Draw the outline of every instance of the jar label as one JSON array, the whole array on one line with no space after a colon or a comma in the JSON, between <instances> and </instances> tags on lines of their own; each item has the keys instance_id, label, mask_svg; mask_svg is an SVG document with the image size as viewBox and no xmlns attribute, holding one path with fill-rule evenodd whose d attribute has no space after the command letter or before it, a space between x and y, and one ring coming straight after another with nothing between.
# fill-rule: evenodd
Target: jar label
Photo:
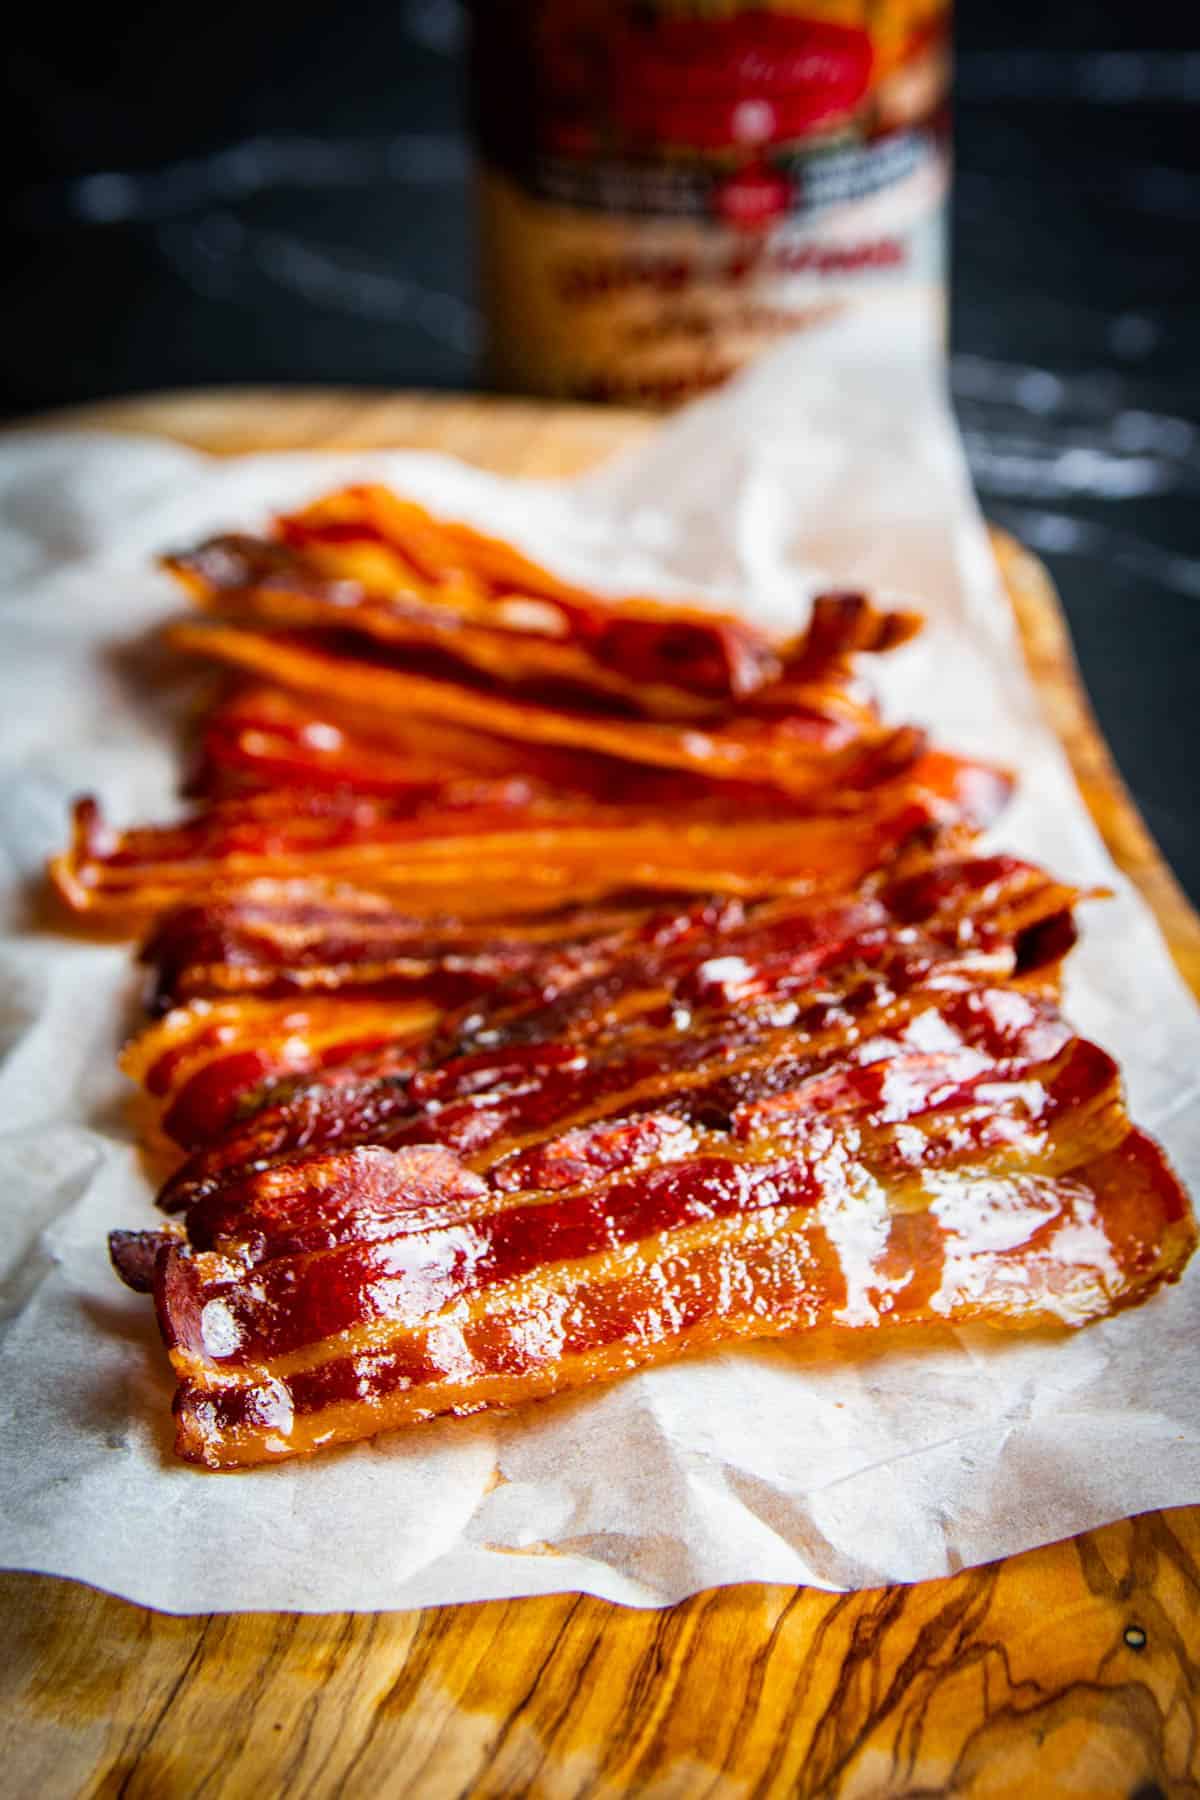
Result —
<instances>
[{"instance_id":1,"label":"jar label","mask_svg":"<svg viewBox=\"0 0 1200 1800\"><path fill-rule=\"evenodd\" d=\"M812 0L754 6L674 0L622 5L600 0L493 0L477 7L474 88L481 150L482 267L493 370L502 381L537 391L664 404L721 380L774 339L902 283L921 282L936 296L943 280L943 215L947 183L948 7L946 0Z\"/></svg>"}]
</instances>

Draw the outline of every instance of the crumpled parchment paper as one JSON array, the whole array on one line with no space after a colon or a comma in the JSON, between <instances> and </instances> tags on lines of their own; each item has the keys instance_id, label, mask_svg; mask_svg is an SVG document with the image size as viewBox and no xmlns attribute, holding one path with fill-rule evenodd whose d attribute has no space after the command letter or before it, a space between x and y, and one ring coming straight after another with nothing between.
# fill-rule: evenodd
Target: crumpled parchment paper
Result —
<instances>
[{"instance_id":1,"label":"crumpled parchment paper","mask_svg":"<svg viewBox=\"0 0 1200 1800\"><path fill-rule=\"evenodd\" d=\"M379 477L432 506L510 536L553 564L605 587L682 589L793 627L822 579L919 600L929 632L882 671L889 706L930 724L944 742L1015 766L1022 790L996 837L1082 883L1110 883L1117 899L1086 907L1084 942L1071 961L1067 1003L1079 1027L1122 1058L1136 1118L1164 1140L1186 1180L1200 1181L1200 1028L1148 912L1110 864L1031 695L942 390L937 346L921 317L898 310L885 335L852 319L784 347L729 389L680 415L633 455L575 484L510 483L429 454L277 455L219 461L148 439L23 434L0 441L0 1506L0 1558L7 1565L78 1577L159 1609L379 1609L577 1589L633 1605L662 1605L708 1585L753 1580L847 1588L938 1576L1149 1508L1200 1500L1200 1268L1145 1307L1070 1336L1016 1338L947 1329L913 1344L870 1345L832 1360L798 1340L704 1355L510 1414L412 1428L314 1461L214 1476L172 1460L169 1372L147 1301L124 1291L107 1266L106 1231L154 1221L114 1055L137 1019L139 980L127 948L76 941L36 925L30 896L45 856L62 843L70 797L94 789L119 821L170 815L179 765L174 697L148 684L140 638L180 605L152 554L218 528L250 528L350 477Z\"/></svg>"}]
</instances>

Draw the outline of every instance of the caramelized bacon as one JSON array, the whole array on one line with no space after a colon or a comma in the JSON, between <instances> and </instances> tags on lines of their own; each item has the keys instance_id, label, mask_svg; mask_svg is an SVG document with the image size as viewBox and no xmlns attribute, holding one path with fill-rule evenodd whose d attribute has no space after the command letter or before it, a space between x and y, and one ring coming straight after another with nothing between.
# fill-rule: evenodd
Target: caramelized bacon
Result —
<instances>
[{"instance_id":1,"label":"caramelized bacon","mask_svg":"<svg viewBox=\"0 0 1200 1800\"><path fill-rule=\"evenodd\" d=\"M271 628L331 628L407 654L441 656L459 668L517 688L531 684L570 688L649 717L696 717L757 692L783 677L794 684L806 670L826 669L856 649L888 649L916 628L910 615L878 615L861 596L836 598L847 603L818 609L811 630L794 643L775 643L738 616L644 598L608 599L561 581L508 546L461 525L447 524L380 487L358 486L330 496L298 514L281 518L269 539L225 535L164 560L200 605L231 622Z\"/></svg>"},{"instance_id":2,"label":"caramelized bacon","mask_svg":"<svg viewBox=\"0 0 1200 1800\"><path fill-rule=\"evenodd\" d=\"M754 703L708 721L676 723L584 707L576 696L518 695L497 684L461 682L448 671L407 666L371 654L352 634L306 630L266 632L220 622L210 625L181 622L169 628L168 638L178 650L214 658L248 674L333 702L393 718L412 714L484 734L539 746L580 749L635 764L692 771L720 780L769 783L788 793L808 794L831 774L836 778L885 732L871 720L873 709L840 677L835 685L782 686L772 705L769 691Z\"/></svg>"},{"instance_id":3,"label":"caramelized bacon","mask_svg":"<svg viewBox=\"0 0 1200 1800\"><path fill-rule=\"evenodd\" d=\"M400 797L279 789L214 801L178 824L114 831L91 800L77 804L71 848L51 864L54 885L71 910L125 925L143 923L188 896L221 904L253 883L282 882L317 905L350 886L424 917L446 910L483 917L599 899L617 889L744 893L842 891L888 867L908 846L946 835L979 816L1007 790L992 771L951 758L912 760L903 776L831 796L826 811L789 810L781 798L719 797L671 812L630 805L591 806L530 793L522 784L448 783Z\"/></svg>"},{"instance_id":4,"label":"caramelized bacon","mask_svg":"<svg viewBox=\"0 0 1200 1800\"><path fill-rule=\"evenodd\" d=\"M218 538L168 562L203 606L221 617L266 629L327 628L363 636L371 644L446 662L513 687L550 684L658 717L703 717L725 700L755 689L780 672L779 658L745 626L729 619L659 622L616 616L590 641L574 631L570 609L545 600L513 595L489 607L481 598L476 612L458 609L446 589L426 599L416 591L390 584L382 591L333 570L362 561L348 546L296 548L247 538ZM635 663L654 670L660 679L648 686L626 672L619 659L621 650ZM373 562L380 558L378 546L371 546Z\"/></svg>"},{"instance_id":5,"label":"caramelized bacon","mask_svg":"<svg viewBox=\"0 0 1200 1800\"><path fill-rule=\"evenodd\" d=\"M51 866L57 890L72 910L127 927L143 922L187 895L220 903L255 882L289 882L316 906L338 891L369 892L424 917L443 909L491 917L512 910L515 900L534 910L600 897L619 886L667 891L703 888L743 893L842 889L890 863L914 838L984 827L998 814L1011 790L1008 778L990 767L927 748L920 733L907 726L806 759L807 792L796 771L790 792L770 784L714 779L697 771L624 764L589 751L507 743L454 727L387 723L361 713L317 712L293 698L254 689L219 708L207 727L194 786L205 796L200 808L177 824L112 831L91 799L77 804L72 847Z\"/></svg>"},{"instance_id":6,"label":"caramelized bacon","mask_svg":"<svg viewBox=\"0 0 1200 1800\"><path fill-rule=\"evenodd\" d=\"M177 1450L187 1459L223 1469L310 1451L409 1422L542 1396L716 1342L823 1328L856 1330L934 1322L1075 1326L1140 1299L1178 1273L1193 1241L1185 1198L1160 1151L1126 1121L1111 1061L1073 1039L1052 1063L1000 1070L937 1056L865 1067L839 1094L759 1111L730 1133L666 1115L608 1129L600 1156L560 1138L557 1157L520 1171L532 1185L490 1184L445 1150L368 1148L298 1157L223 1189L193 1209L186 1234L157 1234L135 1260L144 1269L152 1247L157 1308L177 1376Z\"/></svg>"},{"instance_id":7,"label":"caramelized bacon","mask_svg":"<svg viewBox=\"0 0 1200 1800\"><path fill-rule=\"evenodd\" d=\"M159 1130L173 1143L191 1148L205 1143L243 1114L252 1096L268 1092L284 1078L323 1075L368 1060L375 1076L409 1073L440 1014L432 1005L417 1001L379 1002L332 997L305 1002L196 1002L172 1011L142 1032L127 1046L120 1059L124 1072L142 1085L156 1111Z\"/></svg>"},{"instance_id":8,"label":"caramelized bacon","mask_svg":"<svg viewBox=\"0 0 1200 1800\"><path fill-rule=\"evenodd\" d=\"M866 881L912 846L986 824L1004 804L1011 784L1000 772L929 749L916 727L886 727L853 672L856 654L891 649L915 628L912 615L879 613L859 594L822 595L802 636L775 646L742 622L643 600L606 602L563 584L491 541L434 521L379 489L350 490L280 524L275 540L220 539L169 563L218 621L213 627L177 626L177 642L263 670L317 701L255 689L220 708L207 725L193 785L203 805L178 824L112 831L91 799L77 805L71 848L51 865L54 884L70 908L111 926L136 928L187 896L221 904L252 882L296 882L314 903L350 886L426 918L444 910L484 917L593 901L621 888L742 893L841 891ZM552 651L583 659L605 681L565 683L545 659ZM655 660L678 679L674 703L661 705L645 667ZM503 640L495 658L458 652L474 632ZM636 688L637 706L599 690L619 677ZM705 715L680 719L683 696Z\"/></svg>"},{"instance_id":9,"label":"caramelized bacon","mask_svg":"<svg viewBox=\"0 0 1200 1800\"><path fill-rule=\"evenodd\" d=\"M361 890L346 890L325 899L272 898L264 884L249 884L223 905L184 904L162 916L142 946L141 959L156 971L151 1006L157 1013L193 999L336 995L344 997L422 997L443 1006L457 1004L530 967L550 947L593 941L641 922L654 903L619 897L603 904L486 922L452 917L416 918Z\"/></svg>"},{"instance_id":10,"label":"caramelized bacon","mask_svg":"<svg viewBox=\"0 0 1200 1800\"><path fill-rule=\"evenodd\" d=\"M189 785L191 794L214 798L233 793L276 788L347 789L366 794L389 794L456 777L501 780L518 777L555 791L603 800L619 799L631 775L628 765L578 752L539 749L428 719L385 715L308 699L283 689L254 685L238 689L207 714Z\"/></svg>"},{"instance_id":11,"label":"caramelized bacon","mask_svg":"<svg viewBox=\"0 0 1200 1800\"><path fill-rule=\"evenodd\" d=\"M1057 968L1043 960L1027 973L1024 950L1077 896L1015 859L977 859L943 884L957 892L923 931L911 922L916 895L911 881L898 886L906 922L898 924L886 897L835 902L706 902L645 912L586 941L545 946L541 957L467 1004L422 1049L411 1080L401 1080L389 1048L341 1059L341 1080L265 1085L257 1108L243 1105L229 1127L192 1154L166 1185L161 1203L179 1209L239 1168L323 1144L441 1142L483 1167L554 1132L662 1104L664 1096L726 1121L738 1105L850 1057L884 1055L900 1034L933 1030L939 1042L982 1040L1006 1054L1003 1021L1042 1050L1062 1032L1017 991L974 1006L975 987L1017 981L1033 997L1054 994ZM936 1028L924 1015L940 1005Z\"/></svg>"},{"instance_id":12,"label":"caramelized bacon","mask_svg":"<svg viewBox=\"0 0 1200 1800\"><path fill-rule=\"evenodd\" d=\"M256 685L242 689L212 711L205 722L200 750L189 786L192 793L211 799L261 789L351 790L364 795L399 795L451 781L522 782L530 793L604 806L635 803L647 809L722 804L791 810L797 803L772 784L716 781L699 771L635 764L577 748L517 742L431 719L367 711ZM872 719L872 750L861 757L855 779L878 781L903 772L925 749L920 735L911 729L879 735ZM812 743L820 739L830 751L845 749L855 734L842 722L809 720L805 729Z\"/></svg>"},{"instance_id":13,"label":"caramelized bacon","mask_svg":"<svg viewBox=\"0 0 1200 1800\"><path fill-rule=\"evenodd\" d=\"M217 1469L302 1454L408 1422L551 1394L708 1344L801 1331L839 1333L936 1322L1075 1326L1142 1299L1179 1274L1196 1238L1187 1199L1159 1149L1127 1120L1116 1065L1061 1017L1057 990L1081 894L1015 857L979 853L972 839L1004 806L1009 779L883 722L853 660L903 643L916 624L850 593L821 596L804 633L785 641L703 608L589 594L504 545L375 489L356 487L279 521L267 538L222 537L167 561L210 618L175 628L175 642L279 685L244 687L208 715L190 788L195 808L176 823L116 830L85 800L53 878L70 907L98 923L146 923L154 1018L123 1054L162 1138L184 1153L158 1197L179 1222L111 1238L117 1273L153 1298L176 1376L179 1454Z\"/></svg>"}]
</instances>

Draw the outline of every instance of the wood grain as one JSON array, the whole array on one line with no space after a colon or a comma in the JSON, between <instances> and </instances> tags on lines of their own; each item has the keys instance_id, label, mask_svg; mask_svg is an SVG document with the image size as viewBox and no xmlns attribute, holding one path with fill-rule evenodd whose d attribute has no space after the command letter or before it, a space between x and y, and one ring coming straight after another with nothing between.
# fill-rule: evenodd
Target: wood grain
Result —
<instances>
[{"instance_id":1,"label":"wood grain","mask_svg":"<svg viewBox=\"0 0 1200 1800\"><path fill-rule=\"evenodd\" d=\"M576 1596L379 1615L241 1615L183 1620L149 1612L70 1582L19 1574L0 1576L5 1642L0 1681L6 1733L0 1792L42 1796L444 1796L610 1797L761 1796L1079 1796L1083 1800L1200 1796L1200 1507L1138 1518L944 1581L843 1596L754 1585L714 1591L657 1613L630 1612ZM591 409L352 392L260 391L153 397L44 421L59 428L152 431L215 451L394 444L449 449L484 466L541 477L572 473L650 430L649 420ZM1090 713L1046 572L1009 539L996 536L997 553L1038 688L1109 848L1152 904L1183 973L1200 992L1200 923L1164 865L1120 781Z\"/></svg>"},{"instance_id":2,"label":"wood grain","mask_svg":"<svg viewBox=\"0 0 1200 1800\"><path fill-rule=\"evenodd\" d=\"M1200 1718L1200 1541L1186 1514L1159 1514L945 1581L847 1596L752 1586L711 1592L659 1613L633 1613L574 1596L419 1612L336 1617L253 1615L185 1620L156 1615L64 1583L2 1578L10 1630L8 1683L20 1696L21 1792L43 1795L372 1795L441 1796L790 1795L816 1796L1074 1794L1096 1799L1196 1794L1196 1741Z\"/></svg>"}]
</instances>

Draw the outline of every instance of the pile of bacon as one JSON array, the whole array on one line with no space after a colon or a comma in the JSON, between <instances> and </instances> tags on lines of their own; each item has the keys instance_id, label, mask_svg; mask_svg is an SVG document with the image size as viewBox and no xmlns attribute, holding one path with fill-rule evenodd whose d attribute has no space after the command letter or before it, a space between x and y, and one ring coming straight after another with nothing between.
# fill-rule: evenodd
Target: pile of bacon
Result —
<instances>
[{"instance_id":1,"label":"pile of bacon","mask_svg":"<svg viewBox=\"0 0 1200 1800\"><path fill-rule=\"evenodd\" d=\"M183 1457L222 1469L319 1449L404 1423L542 1396L726 1339L913 1324L1078 1325L1144 1298L1180 1273L1196 1235L1186 1197L1160 1149L1127 1120L1116 1065L1065 1023L1056 1000L1078 892L977 840L1008 797L1007 778L884 723L854 664L906 641L920 622L845 593L821 597L803 634L780 643L735 616L643 599L607 600L558 580L506 546L372 488L352 488L278 522L269 538L222 537L166 561L208 618L172 627L174 643L251 675L205 719L184 819L117 831L85 800L53 878L71 909L102 926L143 930L155 1017L124 1053L173 1166L158 1203L182 1222L112 1237L116 1269L153 1295L177 1379L177 1446Z\"/></svg>"}]
</instances>

